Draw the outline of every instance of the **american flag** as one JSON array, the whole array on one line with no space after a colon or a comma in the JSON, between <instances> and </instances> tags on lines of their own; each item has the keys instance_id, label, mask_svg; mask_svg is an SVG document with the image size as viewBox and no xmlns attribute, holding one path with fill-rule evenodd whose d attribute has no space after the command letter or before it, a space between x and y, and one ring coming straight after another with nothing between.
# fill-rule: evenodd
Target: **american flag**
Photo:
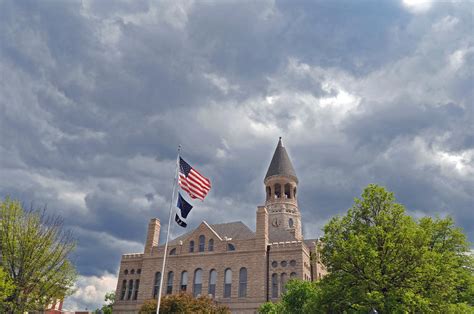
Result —
<instances>
[{"instance_id":1,"label":"american flag","mask_svg":"<svg viewBox=\"0 0 474 314\"><path fill-rule=\"evenodd\" d=\"M178 182L181 188L188 193L191 198L197 199L204 200L211 187L211 183L209 179L203 176L180 157L179 158L179 177Z\"/></svg>"}]
</instances>

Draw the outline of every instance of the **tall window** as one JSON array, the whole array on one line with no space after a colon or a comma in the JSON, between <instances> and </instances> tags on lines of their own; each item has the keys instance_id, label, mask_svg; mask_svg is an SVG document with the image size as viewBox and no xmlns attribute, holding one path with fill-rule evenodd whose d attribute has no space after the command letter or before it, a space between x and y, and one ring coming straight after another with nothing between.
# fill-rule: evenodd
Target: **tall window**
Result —
<instances>
[{"instance_id":1,"label":"tall window","mask_svg":"<svg viewBox=\"0 0 474 314\"><path fill-rule=\"evenodd\" d=\"M246 297L247 295L247 269L244 267L240 269L239 274L239 297Z\"/></svg>"},{"instance_id":2,"label":"tall window","mask_svg":"<svg viewBox=\"0 0 474 314\"><path fill-rule=\"evenodd\" d=\"M127 300L130 300L132 295L133 289L133 281L131 278L129 281L128 287Z\"/></svg>"},{"instance_id":3,"label":"tall window","mask_svg":"<svg viewBox=\"0 0 474 314\"><path fill-rule=\"evenodd\" d=\"M274 187L275 191L275 198L281 198L281 184L277 183L277 185L276 183Z\"/></svg>"},{"instance_id":4,"label":"tall window","mask_svg":"<svg viewBox=\"0 0 474 314\"><path fill-rule=\"evenodd\" d=\"M216 284L217 278L217 271L214 269L212 269L209 274L209 279L208 294L211 294L213 298L214 297L215 297Z\"/></svg>"},{"instance_id":5,"label":"tall window","mask_svg":"<svg viewBox=\"0 0 474 314\"><path fill-rule=\"evenodd\" d=\"M172 294L173 286L174 275L173 271L170 271L168 274L167 289L166 293L168 294Z\"/></svg>"},{"instance_id":6,"label":"tall window","mask_svg":"<svg viewBox=\"0 0 474 314\"><path fill-rule=\"evenodd\" d=\"M181 275L181 291L186 291L187 289L188 278L188 274L187 271L183 271Z\"/></svg>"},{"instance_id":7,"label":"tall window","mask_svg":"<svg viewBox=\"0 0 474 314\"><path fill-rule=\"evenodd\" d=\"M195 270L194 277L193 293L194 297L196 297L202 293L202 269L199 268Z\"/></svg>"},{"instance_id":8,"label":"tall window","mask_svg":"<svg viewBox=\"0 0 474 314\"><path fill-rule=\"evenodd\" d=\"M213 239L210 239L208 243L208 251L213 251L214 241Z\"/></svg>"},{"instance_id":9,"label":"tall window","mask_svg":"<svg viewBox=\"0 0 474 314\"><path fill-rule=\"evenodd\" d=\"M271 294L272 298L278 298L278 276L275 272L273 275L272 273L272 292Z\"/></svg>"},{"instance_id":10,"label":"tall window","mask_svg":"<svg viewBox=\"0 0 474 314\"><path fill-rule=\"evenodd\" d=\"M285 288L287 281L287 275L286 273L282 273L280 278L281 284L280 283L281 287L281 292L282 294L286 292L286 286Z\"/></svg>"},{"instance_id":11,"label":"tall window","mask_svg":"<svg viewBox=\"0 0 474 314\"><path fill-rule=\"evenodd\" d=\"M122 288L121 293L120 300L124 300L126 292L127 284L127 280L123 280L122 284Z\"/></svg>"},{"instance_id":12,"label":"tall window","mask_svg":"<svg viewBox=\"0 0 474 314\"><path fill-rule=\"evenodd\" d=\"M194 242L192 239L189 243L189 251L190 253L194 252Z\"/></svg>"},{"instance_id":13,"label":"tall window","mask_svg":"<svg viewBox=\"0 0 474 314\"><path fill-rule=\"evenodd\" d=\"M159 291L160 288L161 274L160 272L156 272L155 275L154 283L153 296L154 299L157 298Z\"/></svg>"},{"instance_id":14,"label":"tall window","mask_svg":"<svg viewBox=\"0 0 474 314\"><path fill-rule=\"evenodd\" d=\"M205 237L204 235L200 235L199 238L199 252L204 252L205 248Z\"/></svg>"},{"instance_id":15,"label":"tall window","mask_svg":"<svg viewBox=\"0 0 474 314\"><path fill-rule=\"evenodd\" d=\"M289 198L287 199L291 198L291 194L290 193L291 189L291 185L288 183L286 184L285 184L284 188L285 198Z\"/></svg>"},{"instance_id":16,"label":"tall window","mask_svg":"<svg viewBox=\"0 0 474 314\"><path fill-rule=\"evenodd\" d=\"M140 280L138 279L136 279L135 282L135 286L134 291L133 300L137 300L138 293L139 289Z\"/></svg>"},{"instance_id":17,"label":"tall window","mask_svg":"<svg viewBox=\"0 0 474 314\"><path fill-rule=\"evenodd\" d=\"M232 281L232 270L229 268L228 267L225 271L224 278L224 298L229 298L231 297Z\"/></svg>"},{"instance_id":18,"label":"tall window","mask_svg":"<svg viewBox=\"0 0 474 314\"><path fill-rule=\"evenodd\" d=\"M289 218L288 222L289 226L289 228L293 228L294 226L294 222L292 218Z\"/></svg>"}]
</instances>

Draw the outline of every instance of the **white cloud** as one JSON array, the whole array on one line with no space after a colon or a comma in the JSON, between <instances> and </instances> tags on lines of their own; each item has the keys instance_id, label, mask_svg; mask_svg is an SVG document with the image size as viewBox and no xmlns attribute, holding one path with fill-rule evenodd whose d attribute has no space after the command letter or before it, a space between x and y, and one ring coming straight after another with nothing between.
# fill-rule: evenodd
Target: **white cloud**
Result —
<instances>
[{"instance_id":1,"label":"white cloud","mask_svg":"<svg viewBox=\"0 0 474 314\"><path fill-rule=\"evenodd\" d=\"M94 310L101 307L105 303L104 298L106 293L115 291L117 282L117 276L107 273L100 276L78 276L74 289L75 289L75 293L66 299L63 306L64 310L76 311L88 309L89 310Z\"/></svg>"},{"instance_id":2,"label":"white cloud","mask_svg":"<svg viewBox=\"0 0 474 314\"><path fill-rule=\"evenodd\" d=\"M410 12L415 13L423 13L427 11L431 8L433 0L403 0L402 2L403 4Z\"/></svg>"}]
</instances>

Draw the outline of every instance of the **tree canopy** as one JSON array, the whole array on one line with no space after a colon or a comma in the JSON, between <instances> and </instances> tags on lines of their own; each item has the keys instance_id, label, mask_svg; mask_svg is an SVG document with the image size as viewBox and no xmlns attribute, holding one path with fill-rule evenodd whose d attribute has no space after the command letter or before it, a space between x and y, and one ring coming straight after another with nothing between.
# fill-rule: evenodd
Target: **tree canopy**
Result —
<instances>
[{"instance_id":1,"label":"tree canopy","mask_svg":"<svg viewBox=\"0 0 474 314\"><path fill-rule=\"evenodd\" d=\"M0 250L1 254L0 265L4 269L6 279L11 286L5 296L1 309L5 312L20 312L42 310L71 293L76 274L73 266L69 260L69 256L75 246L71 233L64 230L61 218L57 216L47 216L45 210L25 210L20 202L8 198L0 202Z\"/></svg>"},{"instance_id":2,"label":"tree canopy","mask_svg":"<svg viewBox=\"0 0 474 314\"><path fill-rule=\"evenodd\" d=\"M267 305L268 313L277 312L288 305L290 300L296 296L306 296L300 300L300 306L309 312L366 313L374 309L381 313L426 312L443 313L471 313L474 309L474 264L465 235L454 224L452 218L436 218L426 217L416 220L406 214L404 206L395 202L394 194L377 185L369 185L354 203L345 216L333 218L325 227L320 249L322 261L330 273L315 285L290 284L280 304L274 307Z\"/></svg>"}]
</instances>

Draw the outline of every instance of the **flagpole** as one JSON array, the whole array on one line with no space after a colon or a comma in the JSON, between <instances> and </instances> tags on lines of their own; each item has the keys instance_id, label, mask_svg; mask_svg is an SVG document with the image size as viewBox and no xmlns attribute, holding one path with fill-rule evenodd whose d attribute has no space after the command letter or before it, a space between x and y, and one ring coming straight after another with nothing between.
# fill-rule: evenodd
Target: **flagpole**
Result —
<instances>
[{"instance_id":1,"label":"flagpole","mask_svg":"<svg viewBox=\"0 0 474 314\"><path fill-rule=\"evenodd\" d=\"M173 206L173 202L175 197L175 193L177 184L176 185L178 174L179 157L180 155L181 145L179 145L178 148L178 152L176 162L175 174L173 184L172 194L170 202L169 211L169 219L168 223L166 240L165 244L161 275L159 289L158 297L156 314L159 314L160 305L161 303L161 299L163 280L165 276L164 271L165 273L165 268L167 253L168 245L170 230L172 214Z\"/></svg>"}]
</instances>

